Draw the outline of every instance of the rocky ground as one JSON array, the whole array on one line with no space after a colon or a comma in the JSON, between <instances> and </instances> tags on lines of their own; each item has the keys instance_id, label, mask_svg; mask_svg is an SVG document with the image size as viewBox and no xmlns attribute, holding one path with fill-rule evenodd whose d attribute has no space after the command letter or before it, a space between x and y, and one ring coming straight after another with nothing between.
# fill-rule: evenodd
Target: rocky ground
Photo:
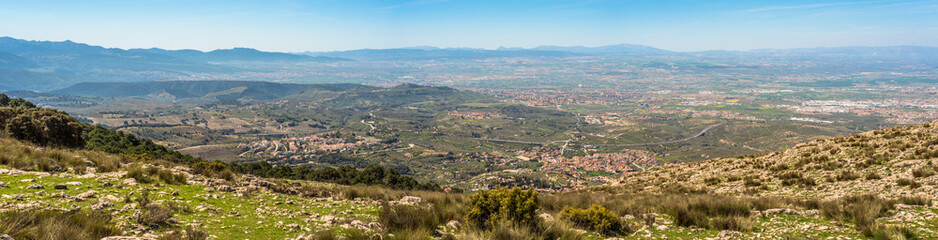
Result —
<instances>
[{"instance_id":1,"label":"rocky ground","mask_svg":"<svg viewBox=\"0 0 938 240\"><path fill-rule=\"evenodd\" d=\"M604 190L622 193L653 194L681 192L698 192L739 197L775 197L829 201L866 194L892 200L907 199L931 199L926 206L899 204L875 220L877 224L887 224L906 227L915 231L921 239L938 239L938 197L938 120L922 125L898 127L867 132L852 136L830 138L797 145L793 148L763 155L716 159L661 168L626 175L617 183ZM750 232L737 232L725 231L714 234L699 233L695 230L659 224L638 231L638 238L662 238L673 237L706 238L710 237L763 239L768 238L805 238L850 239L865 238L849 223L834 221L819 215L816 210L793 209L774 209L772 214L759 213L752 216L757 230Z\"/></svg>"}]
</instances>

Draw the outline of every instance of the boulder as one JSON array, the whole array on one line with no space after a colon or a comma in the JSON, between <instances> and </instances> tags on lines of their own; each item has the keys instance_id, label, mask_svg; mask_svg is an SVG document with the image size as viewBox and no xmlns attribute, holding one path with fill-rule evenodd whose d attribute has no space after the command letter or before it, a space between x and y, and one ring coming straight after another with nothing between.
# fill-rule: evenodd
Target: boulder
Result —
<instances>
[{"instance_id":1,"label":"boulder","mask_svg":"<svg viewBox=\"0 0 938 240\"><path fill-rule=\"evenodd\" d=\"M538 216L538 217L545 221L553 221L554 219L554 218L551 214L547 213L543 213L539 215Z\"/></svg>"},{"instance_id":2,"label":"boulder","mask_svg":"<svg viewBox=\"0 0 938 240\"><path fill-rule=\"evenodd\" d=\"M93 198L95 197L97 192L94 190L89 190L89 191L76 195L76 197L81 198Z\"/></svg>"},{"instance_id":3,"label":"boulder","mask_svg":"<svg viewBox=\"0 0 938 240\"><path fill-rule=\"evenodd\" d=\"M137 181L135 179L131 178L127 178L122 181L123 184L129 186L135 186L137 185Z\"/></svg>"},{"instance_id":4,"label":"boulder","mask_svg":"<svg viewBox=\"0 0 938 240\"><path fill-rule=\"evenodd\" d=\"M101 201L99 202L94 204L90 206L89 207L93 210L101 210L114 206L114 204L108 201Z\"/></svg>"},{"instance_id":5,"label":"boulder","mask_svg":"<svg viewBox=\"0 0 938 240\"><path fill-rule=\"evenodd\" d=\"M333 216L329 215L323 215L320 220L328 224L333 224L337 222L337 218Z\"/></svg>"},{"instance_id":6,"label":"boulder","mask_svg":"<svg viewBox=\"0 0 938 240\"><path fill-rule=\"evenodd\" d=\"M454 220L450 220L450 221L446 223L446 227L449 229L453 231L458 231L461 225L458 221Z\"/></svg>"},{"instance_id":7,"label":"boulder","mask_svg":"<svg viewBox=\"0 0 938 240\"><path fill-rule=\"evenodd\" d=\"M37 184L33 184L29 186L28 185L27 189L43 189L43 187L41 185Z\"/></svg>"},{"instance_id":8,"label":"boulder","mask_svg":"<svg viewBox=\"0 0 938 240\"><path fill-rule=\"evenodd\" d=\"M59 190L68 190L68 185L62 184L57 184L53 186L54 189Z\"/></svg>"},{"instance_id":9,"label":"boulder","mask_svg":"<svg viewBox=\"0 0 938 240\"><path fill-rule=\"evenodd\" d=\"M395 201L389 202L393 205L417 205L421 203L422 202L422 198L414 196L404 196L401 200L397 201Z\"/></svg>"}]
</instances>

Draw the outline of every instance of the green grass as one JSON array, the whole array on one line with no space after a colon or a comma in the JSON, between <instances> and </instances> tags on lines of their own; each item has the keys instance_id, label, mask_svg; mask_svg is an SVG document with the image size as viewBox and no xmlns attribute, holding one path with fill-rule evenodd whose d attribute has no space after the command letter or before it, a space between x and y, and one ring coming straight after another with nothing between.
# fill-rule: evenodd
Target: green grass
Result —
<instances>
[{"instance_id":1,"label":"green grass","mask_svg":"<svg viewBox=\"0 0 938 240\"><path fill-rule=\"evenodd\" d=\"M302 213L326 215L362 220L366 222L377 221L378 205L374 203L347 201L334 201L258 191L255 196L241 197L234 193L216 191L208 192L204 186L192 184L187 185L141 184L120 189L113 187L103 187L102 183L120 184L122 180L114 177L90 178L80 178L73 176L41 176L33 174L22 174L18 175L0 175L0 180L11 187L0 189L0 195L22 195L23 201L2 197L0 203L47 203L50 207L70 209L76 206L85 209L110 195L122 200L110 201L116 205L108 208L109 212L120 209L129 203L123 201L124 197L133 194L139 196L144 188L152 190L150 195L151 201L172 201L193 209L193 213L179 212L175 213L175 219L179 221L179 226L195 223L201 223L201 229L222 239L256 239L258 235L268 239L281 239L295 237L301 232L284 231L284 226L293 223L315 230L324 229L313 224L308 224L303 220L310 217ZM87 199L81 202L69 202L59 198L53 198L50 193L61 192L74 196L92 190L97 191L97 199ZM81 182L81 186L69 186L69 190L54 190L51 186L68 182ZM39 184L45 186L42 190L26 189L30 184ZM220 209L217 213L210 210L200 211L200 206L208 206L208 209ZM260 216L256 214L258 208L268 212ZM118 215L126 218L132 213L128 212ZM25 179L34 179L36 182L21 182ZM339 233L344 233L348 230L337 229ZM351 210L353 214L343 214L347 210ZM48 194L37 195L40 190ZM240 213L240 216L231 215L232 212Z\"/></svg>"}]
</instances>

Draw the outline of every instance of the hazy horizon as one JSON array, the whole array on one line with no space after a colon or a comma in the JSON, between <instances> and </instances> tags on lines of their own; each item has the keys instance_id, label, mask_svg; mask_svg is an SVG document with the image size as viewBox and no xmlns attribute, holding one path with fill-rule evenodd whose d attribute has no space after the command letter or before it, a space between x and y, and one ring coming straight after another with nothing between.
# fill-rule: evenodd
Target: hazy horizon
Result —
<instances>
[{"instance_id":1,"label":"hazy horizon","mask_svg":"<svg viewBox=\"0 0 938 240\"><path fill-rule=\"evenodd\" d=\"M785 1L781 2L721 1L572 1L564 0L542 1L470 1L448 0L382 1L301 1L283 0L266 2L205 0L201 1L53 1L7 1L0 3L0 14L5 18L0 24L0 34L20 39L51 41L71 41L114 48L149 48L210 50L242 47L281 52L313 52L429 46L444 48L530 48L538 46L601 46L623 44L635 44L675 51L742 50L861 46L938 46L938 3L930 1Z\"/></svg>"},{"instance_id":2,"label":"hazy horizon","mask_svg":"<svg viewBox=\"0 0 938 240\"><path fill-rule=\"evenodd\" d=\"M713 49L690 51L683 51L661 48L654 46L640 44L626 43L590 46L578 45L538 45L531 47L523 47L501 46L493 48L460 47L418 46L410 46L383 48L363 48L335 50L319 51L315 50L297 51L286 51L281 53L292 53L296 54L336 52L362 50L401 49L415 49L434 48L444 50L471 49L486 50L498 50L502 48L512 50L518 49L529 50L540 47L580 47L593 48L623 45L628 45L649 47L672 52L696 52L719 51L740 51L777 50L807 49L824 48L839 48L862 47L929 47L938 48L938 46L916 45L883 45L879 46L863 45L854 45L826 47L825 46L811 47L779 48L762 48L737 50L731 49ZM57 40L27 39L20 38L13 36L0 36L1 37L7 37L20 40L46 42L63 42L70 41L74 43L113 49L131 50L134 49L150 49L154 48L173 51L178 50L195 50L205 52L220 50L227 50L239 48L243 48L271 52L280 52L278 51L270 51L249 46L236 46L228 48L201 49L185 48L168 48L157 46L127 48L108 46L76 41L71 39Z\"/></svg>"}]
</instances>

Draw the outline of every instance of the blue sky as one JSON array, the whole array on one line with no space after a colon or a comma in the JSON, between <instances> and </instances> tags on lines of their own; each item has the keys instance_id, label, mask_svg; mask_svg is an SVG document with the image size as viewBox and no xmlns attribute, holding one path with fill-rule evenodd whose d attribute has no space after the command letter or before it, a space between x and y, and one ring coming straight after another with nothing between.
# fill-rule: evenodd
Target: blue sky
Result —
<instances>
[{"instance_id":1,"label":"blue sky","mask_svg":"<svg viewBox=\"0 0 938 240\"><path fill-rule=\"evenodd\" d=\"M500 47L532 47L540 45L573 45L596 46L624 43L641 44L670 50L687 51L724 49L739 50L766 48L908 45L938 46L938 1L868 1L642 0L534 0L522 1L500 0L433 0L387 1L326 0L316 1L275 0L257 1L229 0L82 0L2 0L0 4L0 35L33 40L70 40L109 47L187 49L207 50L236 47L248 47L271 51L319 51L420 46L494 48Z\"/></svg>"}]
</instances>

